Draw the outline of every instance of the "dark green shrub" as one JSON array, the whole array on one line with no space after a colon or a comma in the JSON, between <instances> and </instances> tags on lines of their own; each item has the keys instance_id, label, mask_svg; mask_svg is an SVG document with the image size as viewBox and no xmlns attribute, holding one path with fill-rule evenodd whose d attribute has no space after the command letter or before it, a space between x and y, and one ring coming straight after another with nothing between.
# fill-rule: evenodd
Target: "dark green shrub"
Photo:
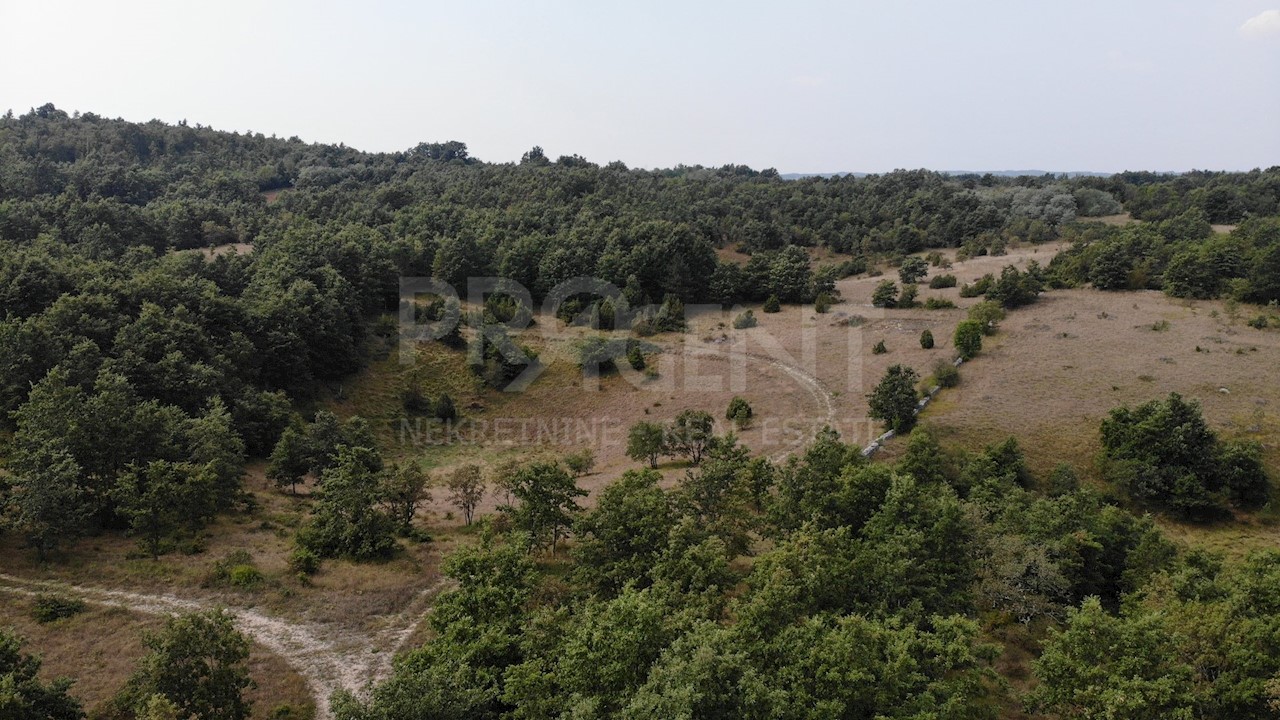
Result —
<instances>
[{"instance_id":1,"label":"dark green shrub","mask_svg":"<svg viewBox=\"0 0 1280 720\"><path fill-rule=\"evenodd\" d=\"M934 349L935 343L933 335L929 329L925 329L921 334L920 339L920 344L923 349Z\"/></svg>"},{"instance_id":2,"label":"dark green shrub","mask_svg":"<svg viewBox=\"0 0 1280 720\"><path fill-rule=\"evenodd\" d=\"M957 279L955 275L950 274L937 275L930 279L928 286L931 289L940 289L957 287Z\"/></svg>"},{"instance_id":3,"label":"dark green shrub","mask_svg":"<svg viewBox=\"0 0 1280 720\"><path fill-rule=\"evenodd\" d=\"M758 321L753 311L748 309L740 314L731 322L734 329L746 329L758 326Z\"/></svg>"},{"instance_id":4,"label":"dark green shrub","mask_svg":"<svg viewBox=\"0 0 1280 720\"><path fill-rule=\"evenodd\" d=\"M762 308L764 313L776 313L780 311L780 301L777 295L770 295L766 300Z\"/></svg>"},{"instance_id":5,"label":"dark green shrub","mask_svg":"<svg viewBox=\"0 0 1280 720\"><path fill-rule=\"evenodd\" d=\"M880 340L874 345L872 349L872 353L876 355L883 354L887 353L888 351L884 341Z\"/></svg>"},{"instance_id":6,"label":"dark green shrub","mask_svg":"<svg viewBox=\"0 0 1280 720\"><path fill-rule=\"evenodd\" d=\"M43 594L36 597L32 612L33 619L42 624L53 622L57 620L71 617L84 611L86 607L84 602L78 599L57 595L47 595Z\"/></svg>"}]
</instances>

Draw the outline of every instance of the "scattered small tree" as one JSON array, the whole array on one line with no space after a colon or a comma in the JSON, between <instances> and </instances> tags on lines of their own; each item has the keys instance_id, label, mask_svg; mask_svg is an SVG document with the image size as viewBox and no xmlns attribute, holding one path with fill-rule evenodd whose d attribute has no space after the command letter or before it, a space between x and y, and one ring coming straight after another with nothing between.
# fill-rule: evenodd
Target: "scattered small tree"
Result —
<instances>
[{"instance_id":1,"label":"scattered small tree","mask_svg":"<svg viewBox=\"0 0 1280 720\"><path fill-rule=\"evenodd\" d=\"M935 343L933 335L929 329L926 329L922 331L920 338L920 346L924 349L934 349Z\"/></svg>"},{"instance_id":2,"label":"scattered small tree","mask_svg":"<svg viewBox=\"0 0 1280 720\"><path fill-rule=\"evenodd\" d=\"M340 446L334 466L325 471L321 481L319 499L307 524L298 533L298 543L322 557L347 557L357 560L366 560L388 556L395 550L394 523L379 507L382 499L378 474L371 468L373 451L362 447Z\"/></svg>"},{"instance_id":3,"label":"scattered small tree","mask_svg":"<svg viewBox=\"0 0 1280 720\"><path fill-rule=\"evenodd\" d=\"M981 351L982 343L982 326L975 320L965 320L958 324L954 334L953 343L960 357L966 360L972 359Z\"/></svg>"},{"instance_id":4,"label":"scattered small tree","mask_svg":"<svg viewBox=\"0 0 1280 720\"><path fill-rule=\"evenodd\" d=\"M42 662L39 658L21 652L21 641L7 629L0 629L0 717L15 720L83 720L84 713L79 702L68 693L73 681L59 678L45 685L39 677Z\"/></svg>"},{"instance_id":5,"label":"scattered small tree","mask_svg":"<svg viewBox=\"0 0 1280 720\"><path fill-rule=\"evenodd\" d=\"M462 512L465 524L469 526L473 522L475 510L483 498L486 488L483 470L479 465L470 464L462 466L452 471L449 475L446 482L450 495L450 502Z\"/></svg>"},{"instance_id":6,"label":"scattered small tree","mask_svg":"<svg viewBox=\"0 0 1280 720\"><path fill-rule=\"evenodd\" d=\"M205 478L193 472L189 464L155 460L140 468L134 467L121 476L113 492L120 512L128 520L131 530L139 536L144 546L153 559L158 559L167 540L180 530L193 531L202 525L210 510L210 487Z\"/></svg>"},{"instance_id":7,"label":"scattered small tree","mask_svg":"<svg viewBox=\"0 0 1280 720\"><path fill-rule=\"evenodd\" d=\"M753 417L753 409L745 398L738 396L734 396L729 403L726 413L726 419L730 420L739 428L744 428L749 426Z\"/></svg>"},{"instance_id":8,"label":"scattered small tree","mask_svg":"<svg viewBox=\"0 0 1280 720\"><path fill-rule=\"evenodd\" d=\"M998 323L1006 317L1005 311L998 303L987 300L976 304L968 309L967 319L978 323L983 335L994 335L998 328Z\"/></svg>"},{"instance_id":9,"label":"scattered small tree","mask_svg":"<svg viewBox=\"0 0 1280 720\"><path fill-rule=\"evenodd\" d=\"M819 294L816 298L814 304L815 313L824 314L829 312L830 308L834 301L830 294L824 292Z\"/></svg>"},{"instance_id":10,"label":"scattered small tree","mask_svg":"<svg viewBox=\"0 0 1280 720\"><path fill-rule=\"evenodd\" d=\"M280 488L289 487L292 494L296 494L296 486L308 472L311 464L309 444L303 431L291 426L285 429L270 456L266 473L267 477Z\"/></svg>"},{"instance_id":11,"label":"scattered small tree","mask_svg":"<svg viewBox=\"0 0 1280 720\"><path fill-rule=\"evenodd\" d=\"M708 412L697 410L686 410L677 415L671 426L667 428L665 445L674 453L688 457L693 464L699 464L714 437L714 420Z\"/></svg>"},{"instance_id":12,"label":"scattered small tree","mask_svg":"<svg viewBox=\"0 0 1280 720\"><path fill-rule=\"evenodd\" d=\"M533 462L516 470L511 489L517 505L502 508L510 516L514 527L527 533L536 547L545 547L549 545L554 556L560 538L571 525L579 508L575 498L586 496L586 492L577 486L572 476L558 464L551 462Z\"/></svg>"},{"instance_id":13,"label":"scattered small tree","mask_svg":"<svg viewBox=\"0 0 1280 720\"><path fill-rule=\"evenodd\" d=\"M776 294L773 294L768 297L764 303L762 309L766 313L775 313L780 312L781 308L780 300Z\"/></svg>"},{"instance_id":14,"label":"scattered small tree","mask_svg":"<svg viewBox=\"0 0 1280 720\"><path fill-rule=\"evenodd\" d=\"M420 504L431 500L431 494L428 489L429 475L416 463L410 462L403 465L393 465L384 473L381 492L383 504L396 527L402 534L409 533L412 528L412 521Z\"/></svg>"},{"instance_id":15,"label":"scattered small tree","mask_svg":"<svg viewBox=\"0 0 1280 720\"><path fill-rule=\"evenodd\" d=\"M904 285L914 284L920 282L928 273L929 264L924 258L912 256L905 259L899 268L898 274L901 281Z\"/></svg>"},{"instance_id":16,"label":"scattered small tree","mask_svg":"<svg viewBox=\"0 0 1280 720\"><path fill-rule=\"evenodd\" d=\"M933 369L933 377L935 382L939 387L946 388L956 387L960 381L960 374L958 369L953 362L944 359L940 359L935 362Z\"/></svg>"},{"instance_id":17,"label":"scattered small tree","mask_svg":"<svg viewBox=\"0 0 1280 720\"><path fill-rule=\"evenodd\" d=\"M916 385L920 378L913 369L902 365L894 365L889 368L879 384L868 397L870 416L874 419L882 420L887 428L899 433L908 430L914 425L917 400Z\"/></svg>"},{"instance_id":18,"label":"scattered small tree","mask_svg":"<svg viewBox=\"0 0 1280 720\"><path fill-rule=\"evenodd\" d=\"M895 307L903 309L908 309L918 307L918 286L914 284L909 284L902 287L901 292L896 301Z\"/></svg>"},{"instance_id":19,"label":"scattered small tree","mask_svg":"<svg viewBox=\"0 0 1280 720\"><path fill-rule=\"evenodd\" d=\"M885 354L889 351L888 350L884 340L880 340L872 347L872 353L876 355Z\"/></svg>"},{"instance_id":20,"label":"scattered small tree","mask_svg":"<svg viewBox=\"0 0 1280 720\"><path fill-rule=\"evenodd\" d=\"M754 314L753 310L748 309L736 316L732 322L733 329L746 329L758 326L758 321Z\"/></svg>"},{"instance_id":21,"label":"scattered small tree","mask_svg":"<svg viewBox=\"0 0 1280 720\"><path fill-rule=\"evenodd\" d=\"M640 421L631 427L628 434L627 457L637 461L647 461L651 468L656 468L659 456L666 452L666 433L661 424L644 421Z\"/></svg>"},{"instance_id":22,"label":"scattered small tree","mask_svg":"<svg viewBox=\"0 0 1280 720\"><path fill-rule=\"evenodd\" d=\"M873 292L872 299L873 306L884 308L892 308L897 306L898 290L897 285L891 280L884 280L879 283Z\"/></svg>"}]
</instances>

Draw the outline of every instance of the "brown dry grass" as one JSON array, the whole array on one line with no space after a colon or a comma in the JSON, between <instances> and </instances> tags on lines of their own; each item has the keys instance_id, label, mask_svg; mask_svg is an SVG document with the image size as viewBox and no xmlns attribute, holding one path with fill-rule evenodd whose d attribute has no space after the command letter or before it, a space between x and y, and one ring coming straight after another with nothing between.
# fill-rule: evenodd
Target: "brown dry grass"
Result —
<instances>
[{"instance_id":1,"label":"brown dry grass","mask_svg":"<svg viewBox=\"0 0 1280 720\"><path fill-rule=\"evenodd\" d=\"M47 624L37 623L31 616L33 599L7 595L0 611L0 626L12 628L24 641L23 651L42 657L41 677L47 680L64 676L76 680L71 693L80 700L91 716L120 690L144 652L141 639L144 632L162 629L163 620L155 616L132 613L121 608L90 605L82 614ZM287 705L304 714L310 714L313 705L307 685L280 657L254 643L247 666L256 687L246 693L253 706L253 719L272 718L274 709Z\"/></svg>"}]
</instances>

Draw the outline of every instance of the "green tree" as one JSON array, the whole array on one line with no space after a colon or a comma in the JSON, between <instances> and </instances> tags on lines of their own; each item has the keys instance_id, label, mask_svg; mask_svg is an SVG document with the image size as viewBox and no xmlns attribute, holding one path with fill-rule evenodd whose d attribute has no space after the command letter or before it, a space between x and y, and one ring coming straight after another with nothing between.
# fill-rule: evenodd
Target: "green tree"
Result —
<instances>
[{"instance_id":1,"label":"green tree","mask_svg":"<svg viewBox=\"0 0 1280 720\"><path fill-rule=\"evenodd\" d=\"M557 463L541 461L536 461L520 467L513 476L511 492L517 504L503 508L511 518L514 527L528 534L535 548L549 546L553 555L560 539L571 526L579 508L575 498L586 496L586 492L577 486L573 477Z\"/></svg>"},{"instance_id":2,"label":"green tree","mask_svg":"<svg viewBox=\"0 0 1280 720\"><path fill-rule=\"evenodd\" d=\"M27 539L29 546L35 549L39 560L43 562L63 544L85 533L93 509L80 485L81 470L67 452L52 444L37 451L28 464L31 469L19 476L8 478L9 525Z\"/></svg>"},{"instance_id":3,"label":"green tree","mask_svg":"<svg viewBox=\"0 0 1280 720\"><path fill-rule=\"evenodd\" d=\"M1191 690L1192 669L1181 661L1163 620L1156 614L1130 620L1107 613L1096 598L1090 598L1072 615L1064 631L1051 630L1041 656L1032 663L1040 683L1030 697L1036 708L1073 717L1122 718L1137 720L1159 720L1197 717L1195 699Z\"/></svg>"},{"instance_id":4,"label":"green tree","mask_svg":"<svg viewBox=\"0 0 1280 720\"><path fill-rule=\"evenodd\" d=\"M887 428L896 432L904 432L914 426L917 401L916 385L920 378L913 369L902 365L892 365L886 372L879 384L868 396L869 416L874 419L882 420Z\"/></svg>"},{"instance_id":5,"label":"green tree","mask_svg":"<svg viewBox=\"0 0 1280 720\"><path fill-rule=\"evenodd\" d=\"M714 438L714 420L708 412L696 410L685 410L678 414L666 431L664 444L671 452L688 457L693 464L699 464Z\"/></svg>"},{"instance_id":6,"label":"green tree","mask_svg":"<svg viewBox=\"0 0 1280 720\"><path fill-rule=\"evenodd\" d=\"M925 329L921 334L919 342L922 349L932 349L935 344L933 334L929 329Z\"/></svg>"},{"instance_id":7,"label":"green tree","mask_svg":"<svg viewBox=\"0 0 1280 720\"><path fill-rule=\"evenodd\" d=\"M629 470L601 492L596 507L581 515L574 524L575 545L572 552L577 563L575 572L580 579L597 592L616 593L628 582L635 582L642 587L648 584L646 578L667 546L669 533L676 523L677 515L670 495L659 486L661 475L651 470Z\"/></svg>"},{"instance_id":8,"label":"green tree","mask_svg":"<svg viewBox=\"0 0 1280 720\"><path fill-rule=\"evenodd\" d=\"M896 306L898 297L898 286L891 280L884 280L879 283L873 292L872 299L872 303L875 307L888 308L892 308Z\"/></svg>"},{"instance_id":9,"label":"green tree","mask_svg":"<svg viewBox=\"0 0 1280 720\"><path fill-rule=\"evenodd\" d=\"M305 434L291 425L285 429L271 453L265 475L279 487L289 486L291 494L296 494L296 486L311 469L311 450Z\"/></svg>"},{"instance_id":10,"label":"green tree","mask_svg":"<svg viewBox=\"0 0 1280 720\"><path fill-rule=\"evenodd\" d=\"M899 267L898 274L901 281L905 285L913 285L919 283L928 273L929 266L927 261L921 257L913 256L905 259Z\"/></svg>"},{"instance_id":11,"label":"green tree","mask_svg":"<svg viewBox=\"0 0 1280 720\"><path fill-rule=\"evenodd\" d=\"M446 486L450 494L450 502L462 512L465 524L469 526L473 520L475 511L482 499L486 490L483 469L479 465L469 464L457 468L448 475L446 481Z\"/></svg>"},{"instance_id":12,"label":"green tree","mask_svg":"<svg viewBox=\"0 0 1280 720\"><path fill-rule=\"evenodd\" d=\"M954 334L953 343L960 357L966 360L972 359L981 351L983 334L982 327L979 323L973 320L965 320L958 324Z\"/></svg>"},{"instance_id":13,"label":"green tree","mask_svg":"<svg viewBox=\"0 0 1280 720\"><path fill-rule=\"evenodd\" d=\"M997 303L989 300L985 300L969 308L966 319L978 323L984 336L994 335L998 328L998 323L1006 317L1005 310Z\"/></svg>"},{"instance_id":14,"label":"green tree","mask_svg":"<svg viewBox=\"0 0 1280 720\"><path fill-rule=\"evenodd\" d=\"M191 463L213 479L215 503L218 508L227 508L240 493L246 451L244 442L234 429L232 416L221 399L215 396L206 407L204 414L191 420L186 429L186 437Z\"/></svg>"},{"instance_id":15,"label":"green tree","mask_svg":"<svg viewBox=\"0 0 1280 720\"><path fill-rule=\"evenodd\" d=\"M631 426L628 435L627 456L636 461L646 461L652 469L657 467L658 457L667 451L666 438L666 432L661 424L641 421Z\"/></svg>"},{"instance_id":16,"label":"green tree","mask_svg":"<svg viewBox=\"0 0 1280 720\"><path fill-rule=\"evenodd\" d=\"M180 716L213 720L243 720L249 716L251 707L243 692L252 686L247 665L250 642L234 628L231 615L225 611L215 610L169 618L160 632L144 634L143 645L148 650L116 700L117 707L128 712L143 713L156 695L162 697L178 707Z\"/></svg>"},{"instance_id":17,"label":"green tree","mask_svg":"<svg viewBox=\"0 0 1280 720\"><path fill-rule=\"evenodd\" d=\"M166 541L181 530L192 532L203 524L208 515L213 488L211 478L199 473L189 464L157 460L140 467L131 468L119 478L113 492L121 514L128 520L131 530L139 536L144 546L154 559L158 559Z\"/></svg>"},{"instance_id":18,"label":"green tree","mask_svg":"<svg viewBox=\"0 0 1280 720\"><path fill-rule=\"evenodd\" d=\"M766 299L762 307L762 311L766 313L778 313L781 309L781 302L777 294L771 294Z\"/></svg>"},{"instance_id":19,"label":"green tree","mask_svg":"<svg viewBox=\"0 0 1280 720\"><path fill-rule=\"evenodd\" d=\"M432 496L428 488L430 476L415 462L408 462L402 465L394 464L382 475L380 493L388 514L401 534L408 534L412 529L412 522L421 503L431 502Z\"/></svg>"},{"instance_id":20,"label":"green tree","mask_svg":"<svg viewBox=\"0 0 1280 720\"><path fill-rule=\"evenodd\" d=\"M584 448L576 452L568 454L564 457L565 466L577 477L581 477L589 473L595 467L595 453L589 448Z\"/></svg>"},{"instance_id":21,"label":"green tree","mask_svg":"<svg viewBox=\"0 0 1280 720\"><path fill-rule=\"evenodd\" d=\"M46 684L39 679L41 660L21 652L21 641L8 630L0 629L0 717L15 720L82 720L85 715L79 702L68 693L73 681L65 679L58 679Z\"/></svg>"},{"instance_id":22,"label":"green tree","mask_svg":"<svg viewBox=\"0 0 1280 720\"><path fill-rule=\"evenodd\" d=\"M298 543L321 557L349 557L356 560L367 560L389 556L396 548L393 522L379 507L381 499L378 474L370 468L373 451L367 448L340 446L335 464L324 472L319 491L319 498L308 521L298 532Z\"/></svg>"}]
</instances>

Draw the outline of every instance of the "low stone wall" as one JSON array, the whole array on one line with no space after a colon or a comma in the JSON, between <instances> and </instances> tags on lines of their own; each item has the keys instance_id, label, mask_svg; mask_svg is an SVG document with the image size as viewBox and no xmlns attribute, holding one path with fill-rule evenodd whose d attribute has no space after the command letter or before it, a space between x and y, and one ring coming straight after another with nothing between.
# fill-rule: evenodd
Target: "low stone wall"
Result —
<instances>
[{"instance_id":1,"label":"low stone wall","mask_svg":"<svg viewBox=\"0 0 1280 720\"><path fill-rule=\"evenodd\" d=\"M881 448L884 443L893 438L896 434L892 429L884 433L872 441L869 445L862 449L861 454L864 458L869 458L877 451ZM935 385L927 392L925 396L919 400L913 414L918 416L928 405L934 397L942 388ZM958 368L965 362L964 358L958 357L954 360L953 365Z\"/></svg>"}]
</instances>

